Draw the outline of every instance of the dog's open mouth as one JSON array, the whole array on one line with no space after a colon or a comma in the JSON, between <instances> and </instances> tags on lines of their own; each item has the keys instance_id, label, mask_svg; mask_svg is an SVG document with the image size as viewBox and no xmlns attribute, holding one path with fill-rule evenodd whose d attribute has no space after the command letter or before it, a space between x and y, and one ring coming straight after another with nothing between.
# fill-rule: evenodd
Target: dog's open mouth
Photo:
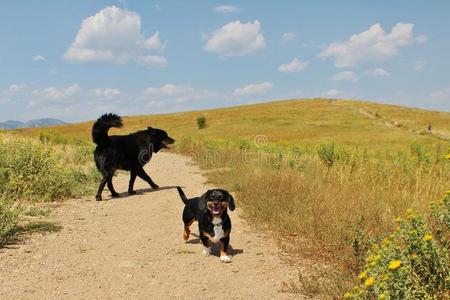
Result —
<instances>
[{"instance_id":1,"label":"dog's open mouth","mask_svg":"<svg viewBox=\"0 0 450 300\"><path fill-rule=\"evenodd\" d=\"M172 144L174 143L171 141L169 141L163 140L162 143L163 144L165 148L170 149Z\"/></svg>"},{"instance_id":2,"label":"dog's open mouth","mask_svg":"<svg viewBox=\"0 0 450 300\"><path fill-rule=\"evenodd\" d=\"M211 213L214 215L220 215L221 211L219 207L214 207L212 208L211 209Z\"/></svg>"}]
</instances>

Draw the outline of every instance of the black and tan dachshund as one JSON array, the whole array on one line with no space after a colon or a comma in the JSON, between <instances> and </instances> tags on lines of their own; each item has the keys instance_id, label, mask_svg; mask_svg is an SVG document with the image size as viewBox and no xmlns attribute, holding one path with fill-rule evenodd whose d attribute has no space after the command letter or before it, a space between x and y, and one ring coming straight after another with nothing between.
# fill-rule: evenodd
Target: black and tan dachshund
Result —
<instances>
[{"instance_id":1,"label":"black and tan dachshund","mask_svg":"<svg viewBox=\"0 0 450 300\"><path fill-rule=\"evenodd\" d=\"M231 258L228 252L231 228L231 220L227 212L228 207L232 212L235 208L235 203L234 199L230 193L224 190L218 189L209 190L199 197L188 199L181 188L177 187L180 197L185 205L182 218L184 225L183 238L186 242L189 238L190 232L190 226L194 221L198 220L199 232L200 238L204 247L204 254L208 257L211 253L211 247L210 242L216 243L221 242L220 260L227 263L231 262Z\"/></svg>"},{"instance_id":2,"label":"black and tan dachshund","mask_svg":"<svg viewBox=\"0 0 450 300\"><path fill-rule=\"evenodd\" d=\"M94 152L96 166L103 176L96 195L96 201L102 200L102 192L106 183L111 193L112 197L119 197L119 195L114 189L112 182L112 178L117 169L131 171L128 192L130 195L135 194L133 187L137 175L150 184L153 189L159 188L146 173L142 167L149 162L153 154L164 148L169 148L175 141L163 130L149 127L145 130L138 131L128 135L118 136L120 135L108 136L108 130L112 127L120 128L123 124L121 118L117 115L109 113L101 116L94 124L92 128L92 137L94 142L97 146Z\"/></svg>"}]
</instances>

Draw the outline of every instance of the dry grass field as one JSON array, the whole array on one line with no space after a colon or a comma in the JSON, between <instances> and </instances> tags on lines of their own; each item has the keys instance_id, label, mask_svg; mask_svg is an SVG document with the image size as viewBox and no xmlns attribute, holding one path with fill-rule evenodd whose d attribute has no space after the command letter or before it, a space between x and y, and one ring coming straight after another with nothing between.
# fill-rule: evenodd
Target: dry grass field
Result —
<instances>
[{"instance_id":1,"label":"dry grass field","mask_svg":"<svg viewBox=\"0 0 450 300\"><path fill-rule=\"evenodd\" d=\"M450 145L450 113L438 112L349 100L308 99L284 101L220 109L159 115L124 117L124 128L111 130L111 134L127 133L150 126L164 129L177 140L175 151L192 156L208 173L211 181L236 193L238 201L249 221L271 229L280 240L280 244L294 257L308 258L322 266L290 286L294 290L298 288L313 294L323 294L338 298L353 283L353 278L363 267L366 253L372 243L382 240L395 226L394 218L405 215L409 207L423 214L427 219L430 215L430 203L440 198L449 187L450 177L449 149ZM34 136L60 144L89 143L92 121L44 129L23 129L13 132L19 135ZM206 127L199 130L196 119L201 116L206 119ZM314 284L305 278L322 278Z\"/></svg>"}]
</instances>

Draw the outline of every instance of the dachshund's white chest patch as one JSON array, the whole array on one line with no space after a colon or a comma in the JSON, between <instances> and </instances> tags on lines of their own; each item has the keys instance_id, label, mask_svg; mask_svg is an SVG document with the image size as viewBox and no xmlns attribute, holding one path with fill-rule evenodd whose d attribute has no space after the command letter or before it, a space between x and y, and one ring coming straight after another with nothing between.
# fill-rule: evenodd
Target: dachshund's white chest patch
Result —
<instances>
[{"instance_id":1,"label":"dachshund's white chest patch","mask_svg":"<svg viewBox=\"0 0 450 300\"><path fill-rule=\"evenodd\" d=\"M212 223L214 226L214 238L211 239L212 242L217 243L221 240L220 239L224 237L224 232L222 227L222 223L223 223L221 218L215 218L217 217L213 218Z\"/></svg>"}]
</instances>

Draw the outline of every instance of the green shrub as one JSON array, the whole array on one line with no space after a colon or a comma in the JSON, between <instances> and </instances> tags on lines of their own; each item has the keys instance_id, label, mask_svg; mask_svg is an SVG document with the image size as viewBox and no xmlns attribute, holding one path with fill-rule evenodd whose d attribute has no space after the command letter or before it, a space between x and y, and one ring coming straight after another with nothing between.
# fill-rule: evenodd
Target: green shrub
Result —
<instances>
[{"instance_id":1,"label":"green shrub","mask_svg":"<svg viewBox=\"0 0 450 300\"><path fill-rule=\"evenodd\" d=\"M59 150L55 147L47 143L40 142L30 139L5 137L7 138L0 138L0 195L11 200L37 200L50 201L79 196L91 188L91 184L97 176L92 170L92 166L88 167L81 163L86 161L87 152L83 149L75 147L68 149Z\"/></svg>"},{"instance_id":2,"label":"green shrub","mask_svg":"<svg viewBox=\"0 0 450 300\"><path fill-rule=\"evenodd\" d=\"M368 252L364 269L358 277L359 283L350 291L344 294L344 298L351 299L444 299L450 288L450 281L449 256L447 248L436 240L432 232L421 215L409 210L406 219L396 218L398 226L392 234L384 239L381 243L375 243ZM436 214L440 216L447 215L444 219L448 217L448 207L442 206L435 206L434 210L443 209ZM447 204L450 200L450 194L445 197Z\"/></svg>"},{"instance_id":3,"label":"green shrub","mask_svg":"<svg viewBox=\"0 0 450 300\"><path fill-rule=\"evenodd\" d=\"M0 199L0 248L6 244L13 235L18 223L18 210L13 207L7 200Z\"/></svg>"},{"instance_id":4,"label":"green shrub","mask_svg":"<svg viewBox=\"0 0 450 300\"><path fill-rule=\"evenodd\" d=\"M206 127L206 118L203 116L201 116L197 118L197 124L199 129L202 129Z\"/></svg>"},{"instance_id":5,"label":"green shrub","mask_svg":"<svg viewBox=\"0 0 450 300\"><path fill-rule=\"evenodd\" d=\"M434 219L435 227L435 231L439 240L446 248L450 248L450 190L447 191L447 195L440 200L435 202L431 204L431 211Z\"/></svg>"},{"instance_id":6,"label":"green shrub","mask_svg":"<svg viewBox=\"0 0 450 300\"><path fill-rule=\"evenodd\" d=\"M334 164L336 159L335 150L335 145L336 144L333 143L329 144L324 144L320 145L318 150L317 151L319 158L323 164L329 168L331 168Z\"/></svg>"}]
</instances>

